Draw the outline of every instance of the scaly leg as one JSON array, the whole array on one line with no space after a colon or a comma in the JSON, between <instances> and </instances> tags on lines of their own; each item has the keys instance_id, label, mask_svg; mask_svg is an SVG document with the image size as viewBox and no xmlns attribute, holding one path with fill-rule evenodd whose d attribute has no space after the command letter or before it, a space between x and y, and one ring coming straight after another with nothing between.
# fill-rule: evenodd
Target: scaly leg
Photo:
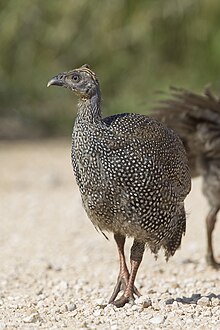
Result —
<instances>
[{"instance_id":1,"label":"scaly leg","mask_svg":"<svg viewBox=\"0 0 220 330\"><path fill-rule=\"evenodd\" d=\"M207 262L208 264L217 269L218 268L220 268L220 264L215 260L213 252L212 235L212 233L214 229L216 221L217 214L219 210L219 207L213 207L208 214L206 219L207 235L207 240L208 244L207 249L207 257L206 255Z\"/></svg>"},{"instance_id":2,"label":"scaly leg","mask_svg":"<svg viewBox=\"0 0 220 330\"><path fill-rule=\"evenodd\" d=\"M115 240L118 248L119 257L120 265L120 269L116 285L109 301L109 303L113 303L117 296L120 291L123 290L125 291L126 288L128 283L130 274L129 273L126 263L124 252L125 237L119 234L115 234L114 237ZM136 288L134 286L134 293L139 296L140 296L140 294Z\"/></svg>"},{"instance_id":3,"label":"scaly leg","mask_svg":"<svg viewBox=\"0 0 220 330\"><path fill-rule=\"evenodd\" d=\"M115 301L113 301L113 304L118 307L122 307L128 302L131 300L134 300L134 293L138 295L139 296L140 295L134 285L135 279L140 263L141 263L145 247L145 244L134 240L134 242L131 249L130 262L131 260L131 270L130 274L124 293L120 298Z\"/></svg>"}]
</instances>

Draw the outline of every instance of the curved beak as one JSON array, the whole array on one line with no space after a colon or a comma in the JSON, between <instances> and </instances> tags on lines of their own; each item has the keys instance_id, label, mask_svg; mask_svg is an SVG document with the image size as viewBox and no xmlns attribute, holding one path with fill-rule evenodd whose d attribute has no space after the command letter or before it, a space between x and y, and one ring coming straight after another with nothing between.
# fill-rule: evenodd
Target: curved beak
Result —
<instances>
[{"instance_id":1,"label":"curved beak","mask_svg":"<svg viewBox=\"0 0 220 330\"><path fill-rule=\"evenodd\" d=\"M59 86L63 86L64 84L64 74L62 73L63 74L59 74L54 77L50 80L49 81L47 84L47 87L50 87L52 85Z\"/></svg>"}]
</instances>

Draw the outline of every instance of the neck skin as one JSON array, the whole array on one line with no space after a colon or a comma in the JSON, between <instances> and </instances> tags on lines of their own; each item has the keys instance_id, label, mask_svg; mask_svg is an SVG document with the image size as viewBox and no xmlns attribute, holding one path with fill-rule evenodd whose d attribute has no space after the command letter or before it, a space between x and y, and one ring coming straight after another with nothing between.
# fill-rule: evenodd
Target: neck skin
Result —
<instances>
[{"instance_id":1,"label":"neck skin","mask_svg":"<svg viewBox=\"0 0 220 330\"><path fill-rule=\"evenodd\" d=\"M80 121L82 120L91 123L97 123L101 122L102 119L101 114L101 106L100 108L101 102L101 96L99 92L98 92L92 96L92 97L88 99L84 98L85 99L82 98L78 104L78 111L77 120Z\"/></svg>"}]
</instances>

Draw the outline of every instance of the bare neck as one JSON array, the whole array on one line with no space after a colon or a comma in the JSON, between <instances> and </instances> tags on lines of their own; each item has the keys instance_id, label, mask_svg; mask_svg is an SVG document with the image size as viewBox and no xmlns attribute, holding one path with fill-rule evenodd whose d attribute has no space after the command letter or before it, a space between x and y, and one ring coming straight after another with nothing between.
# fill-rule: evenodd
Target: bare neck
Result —
<instances>
[{"instance_id":1,"label":"bare neck","mask_svg":"<svg viewBox=\"0 0 220 330\"><path fill-rule=\"evenodd\" d=\"M91 123L96 123L101 122L102 119L101 114L101 100L100 93L97 93L88 99L81 99L79 103L78 104L78 111L77 120L80 121L82 120Z\"/></svg>"}]
</instances>

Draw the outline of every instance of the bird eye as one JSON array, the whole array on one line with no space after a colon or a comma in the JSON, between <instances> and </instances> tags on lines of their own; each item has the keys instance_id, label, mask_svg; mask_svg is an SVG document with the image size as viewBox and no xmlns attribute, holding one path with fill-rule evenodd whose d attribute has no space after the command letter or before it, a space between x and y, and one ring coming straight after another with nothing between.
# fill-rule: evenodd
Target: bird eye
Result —
<instances>
[{"instance_id":1,"label":"bird eye","mask_svg":"<svg viewBox=\"0 0 220 330\"><path fill-rule=\"evenodd\" d=\"M76 82L78 82L80 79L79 75L75 74L73 75L72 76L72 80Z\"/></svg>"}]
</instances>

